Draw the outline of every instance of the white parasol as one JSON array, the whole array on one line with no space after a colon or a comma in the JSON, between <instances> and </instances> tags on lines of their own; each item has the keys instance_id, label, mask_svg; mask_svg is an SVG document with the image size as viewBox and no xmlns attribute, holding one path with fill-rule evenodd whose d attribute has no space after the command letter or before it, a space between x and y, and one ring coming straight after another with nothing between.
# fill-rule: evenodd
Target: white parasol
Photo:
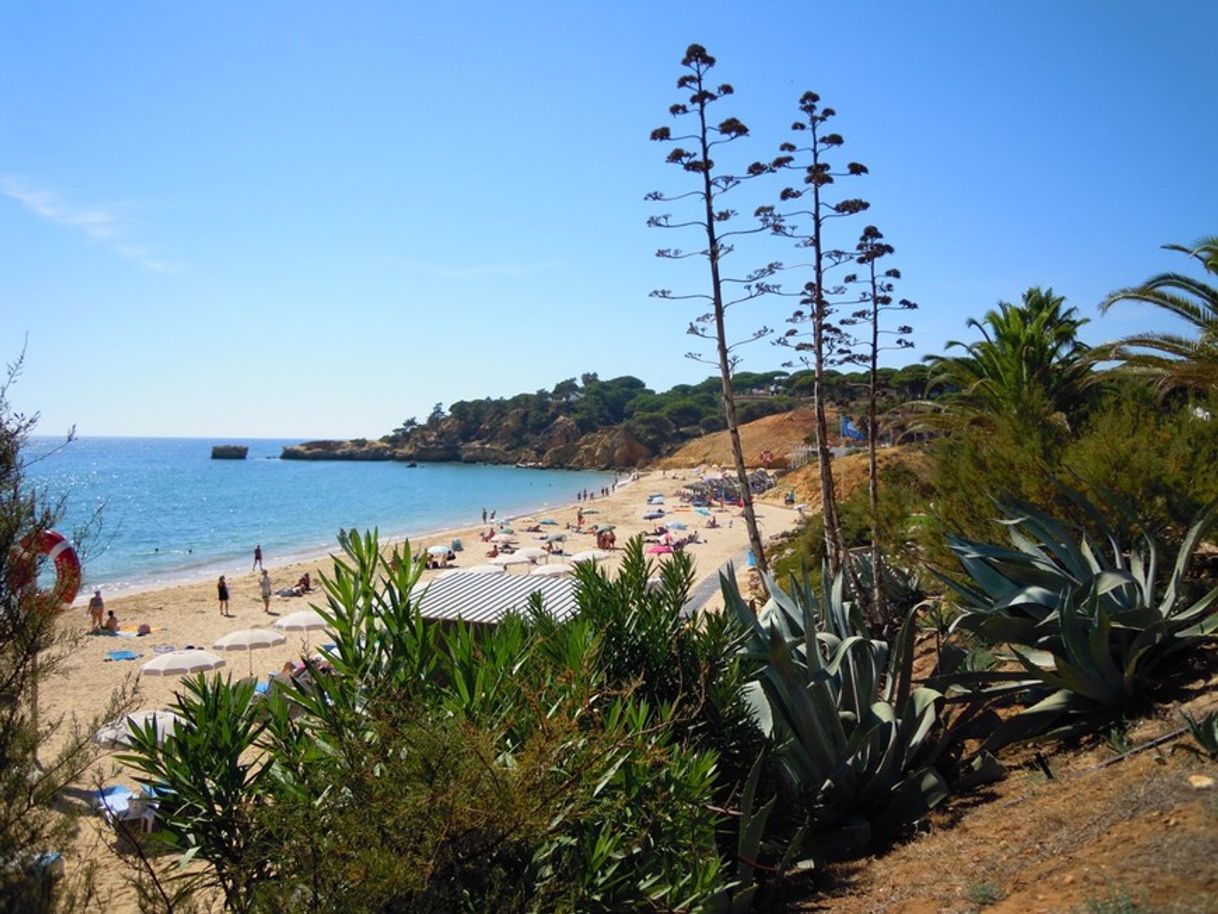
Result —
<instances>
[{"instance_id":1,"label":"white parasol","mask_svg":"<svg viewBox=\"0 0 1218 914\"><path fill-rule=\"evenodd\" d=\"M145 709L130 713L105 725L94 734L94 742L108 748L132 746L131 730L137 728L144 729L150 721L156 726L158 745L179 726L182 720L180 716L169 710Z\"/></svg>"},{"instance_id":2,"label":"white parasol","mask_svg":"<svg viewBox=\"0 0 1218 914\"><path fill-rule=\"evenodd\" d=\"M215 654L204 650L193 649L174 651L159 655L140 666L141 674L152 676L179 676L192 673L212 670L225 666L225 659Z\"/></svg>"},{"instance_id":3,"label":"white parasol","mask_svg":"<svg viewBox=\"0 0 1218 914\"><path fill-rule=\"evenodd\" d=\"M531 571L530 574L536 576L556 576L569 575L574 571L573 567L565 563L558 563L551 565L545 565L539 566Z\"/></svg>"},{"instance_id":4,"label":"white parasol","mask_svg":"<svg viewBox=\"0 0 1218 914\"><path fill-rule=\"evenodd\" d=\"M213 642L213 651L246 651L249 656L250 668L250 673L253 674L252 659L252 651L256 649L262 649L284 644L287 640L285 635L279 632L261 628L238 629L225 635Z\"/></svg>"},{"instance_id":5,"label":"white parasol","mask_svg":"<svg viewBox=\"0 0 1218 914\"><path fill-rule=\"evenodd\" d=\"M516 553L505 554L497 556L489 560L490 564L498 566L506 566L518 564L525 564L531 562L530 558L521 554L521 552L514 552Z\"/></svg>"},{"instance_id":6,"label":"white parasol","mask_svg":"<svg viewBox=\"0 0 1218 914\"><path fill-rule=\"evenodd\" d=\"M308 631L321 630L329 628L329 624L316 610L301 610L282 617L273 623L273 628L283 631Z\"/></svg>"},{"instance_id":7,"label":"white parasol","mask_svg":"<svg viewBox=\"0 0 1218 914\"><path fill-rule=\"evenodd\" d=\"M572 563L587 561L595 562L610 557L611 553L605 550L597 549L592 549L579 552L569 557L568 561Z\"/></svg>"}]
</instances>

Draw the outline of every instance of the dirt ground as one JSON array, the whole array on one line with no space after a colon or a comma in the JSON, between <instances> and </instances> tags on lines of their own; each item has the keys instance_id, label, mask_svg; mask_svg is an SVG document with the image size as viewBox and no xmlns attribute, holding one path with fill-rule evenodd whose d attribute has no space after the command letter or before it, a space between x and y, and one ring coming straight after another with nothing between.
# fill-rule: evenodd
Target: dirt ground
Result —
<instances>
[{"instance_id":1,"label":"dirt ground","mask_svg":"<svg viewBox=\"0 0 1218 914\"><path fill-rule=\"evenodd\" d=\"M1218 910L1218 762L1185 750L1195 744L1187 733L1171 736L1182 728L1181 708L1197 717L1218 709L1218 651L1210 650L1166 705L1131 723L1121 739L1100 734L1081 745L1029 747L1001 754L1009 773L1004 781L952 799L933 815L922 833L873 857L830 865L787 895L787 910L839 914L1080 914L1200 914ZM1034 759L1039 750L1052 777Z\"/></svg>"}]
</instances>

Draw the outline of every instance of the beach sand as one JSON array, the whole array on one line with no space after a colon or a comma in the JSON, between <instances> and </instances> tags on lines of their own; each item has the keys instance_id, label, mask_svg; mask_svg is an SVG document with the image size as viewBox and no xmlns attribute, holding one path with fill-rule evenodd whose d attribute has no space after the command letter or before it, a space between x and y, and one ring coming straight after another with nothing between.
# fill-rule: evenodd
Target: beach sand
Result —
<instances>
[{"instance_id":1,"label":"beach sand","mask_svg":"<svg viewBox=\"0 0 1218 914\"><path fill-rule=\"evenodd\" d=\"M152 633L141 637L85 636L58 674L41 685L40 708L44 722L58 718L85 722L104 712L114 691L124 686L134 694L132 708L168 708L180 683L179 677L137 677L140 665L156 656L152 648L159 645L211 647L213 640L238 628L269 627L277 617L265 614L259 586L260 572L251 570L253 544L248 561L225 570L230 592L230 618L220 616L215 577L160 589L106 597L106 608L114 611L124 629L132 632L141 624L152 626ZM698 580L713 578L724 563L734 561L742 588L745 582L744 561L748 545L746 527L737 508L714 508L717 528L706 528L707 517L681 506L674 494L693 471L660 471L640 474L638 479L621 484L611 495L539 513L535 519L554 518L557 526L541 526L541 533L525 533L515 524L519 546L541 546L545 536L555 532L566 533L565 552L569 554L595 547L595 536L567 531L582 506L586 524L614 524L618 549L600 566L614 570L626 540L664 521L644 521L649 496L663 494L667 520L681 519L702 541L686 548L693 557ZM329 640L323 631L289 635L286 644L252 653L227 652L224 672L240 679L252 672L263 677ZM315 592L301 597L271 596L271 612L282 615L326 603L316 581L333 566L328 555L277 566L274 555L264 556L275 589L292 586L306 571L314 578ZM488 545L478 539L489 523L410 539L415 552L460 538L464 547L453 566L464 567L485 563ZM106 911L136 911L134 900L124 889L130 874L103 859L102 890L115 893ZM794 527L800 521L796 511L767 503L755 506L764 538ZM98 843L108 840L96 815L88 817L77 847L68 853L68 866L79 853L97 854ZM81 787L92 787L98 782L136 784L107 754ZM61 624L76 632L88 632L87 594L61 617ZM135 660L107 661L107 653L127 650L139 655ZM713 596L706 607L722 606L721 597ZM525 572L514 566L506 573L518 575ZM54 738L45 755L55 749Z\"/></svg>"}]
</instances>

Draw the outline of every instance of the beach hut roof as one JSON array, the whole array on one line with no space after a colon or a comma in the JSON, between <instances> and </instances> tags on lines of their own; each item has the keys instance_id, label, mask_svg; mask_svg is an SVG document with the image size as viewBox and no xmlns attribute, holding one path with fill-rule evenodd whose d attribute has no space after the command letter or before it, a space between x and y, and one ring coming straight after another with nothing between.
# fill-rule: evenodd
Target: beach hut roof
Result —
<instances>
[{"instance_id":1,"label":"beach hut roof","mask_svg":"<svg viewBox=\"0 0 1218 914\"><path fill-rule=\"evenodd\" d=\"M574 581L568 578L524 575L487 575L459 573L428 582L419 602L419 612L424 619L494 624L512 612L522 613L527 610L531 593L538 592L542 595L546 611L557 620L563 620L574 615L577 610Z\"/></svg>"}]
</instances>

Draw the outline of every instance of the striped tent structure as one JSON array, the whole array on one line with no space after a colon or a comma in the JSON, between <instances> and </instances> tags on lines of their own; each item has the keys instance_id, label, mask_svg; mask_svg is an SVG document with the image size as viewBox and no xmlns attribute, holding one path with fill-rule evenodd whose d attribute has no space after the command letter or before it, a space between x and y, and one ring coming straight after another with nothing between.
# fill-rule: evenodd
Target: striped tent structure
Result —
<instances>
[{"instance_id":1,"label":"striped tent structure","mask_svg":"<svg viewBox=\"0 0 1218 914\"><path fill-rule=\"evenodd\" d=\"M442 621L464 621L468 623L495 624L511 613L526 613L531 593L540 593L547 613L560 622L577 613L576 582L570 578L523 575L488 575L457 572L428 582L419 602L419 612L424 619Z\"/></svg>"}]
</instances>

